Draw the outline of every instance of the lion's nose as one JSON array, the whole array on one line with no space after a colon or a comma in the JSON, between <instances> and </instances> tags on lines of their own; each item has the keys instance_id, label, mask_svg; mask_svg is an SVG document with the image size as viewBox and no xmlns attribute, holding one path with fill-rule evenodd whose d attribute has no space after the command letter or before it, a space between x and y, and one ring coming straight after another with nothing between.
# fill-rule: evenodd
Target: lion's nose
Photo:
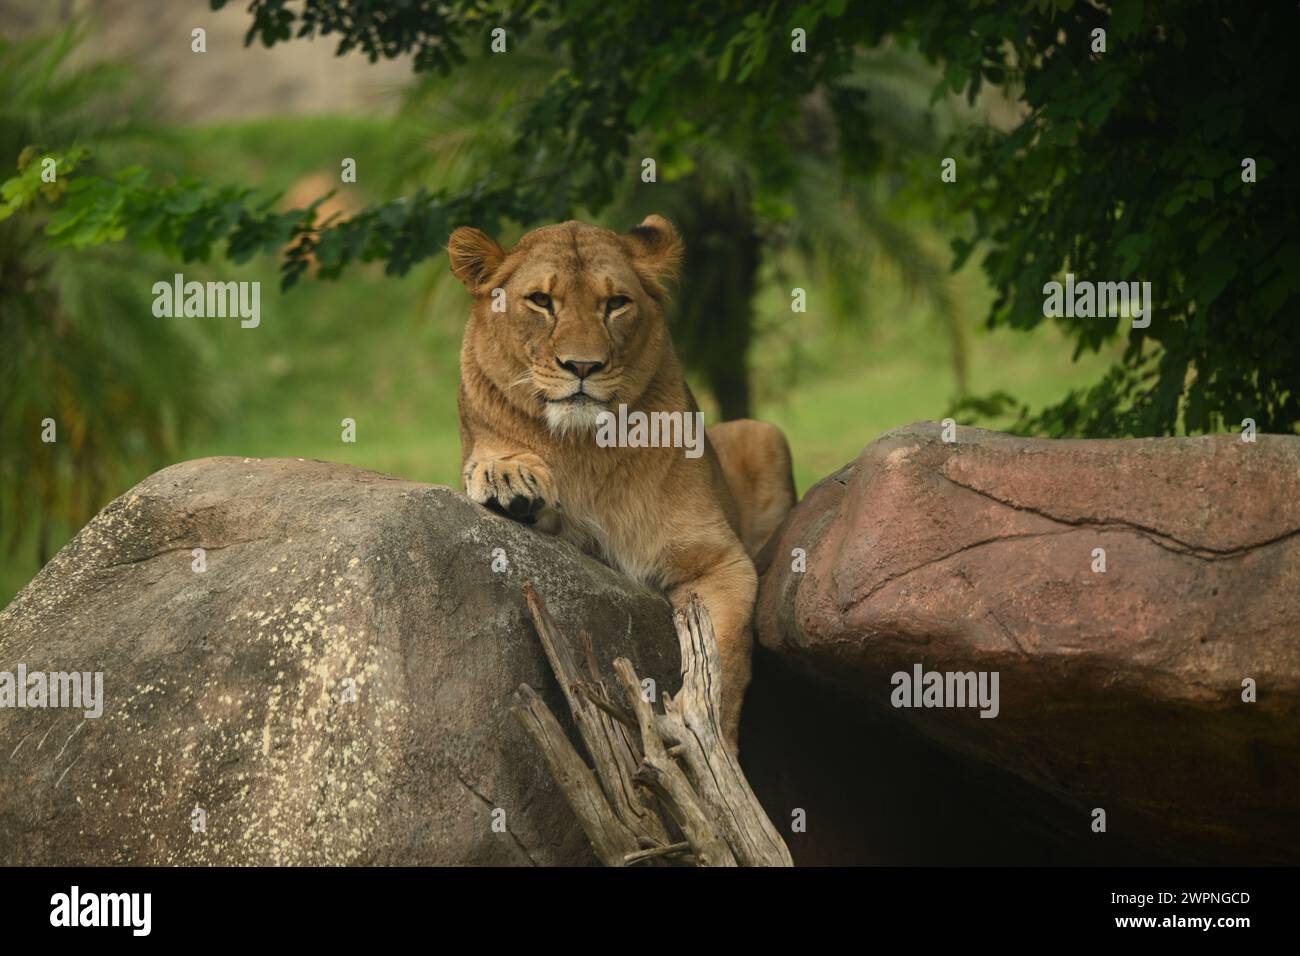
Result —
<instances>
[{"instance_id":1,"label":"lion's nose","mask_svg":"<svg viewBox=\"0 0 1300 956\"><path fill-rule=\"evenodd\" d=\"M594 374L605 367L605 363L598 361L588 361L570 360L558 359L559 363L561 367L571 372L580 379L584 379L590 375Z\"/></svg>"}]
</instances>

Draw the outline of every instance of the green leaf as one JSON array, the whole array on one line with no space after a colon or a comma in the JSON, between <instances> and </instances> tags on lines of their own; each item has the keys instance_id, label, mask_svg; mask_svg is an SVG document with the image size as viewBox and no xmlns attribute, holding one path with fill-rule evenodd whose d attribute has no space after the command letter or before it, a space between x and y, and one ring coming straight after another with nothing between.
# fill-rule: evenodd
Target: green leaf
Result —
<instances>
[{"instance_id":1,"label":"green leaf","mask_svg":"<svg viewBox=\"0 0 1300 956\"><path fill-rule=\"evenodd\" d=\"M1196 249L1197 253L1203 255L1209 247L1213 244L1229 225L1229 221L1222 218L1218 220L1201 236L1196 245Z\"/></svg>"},{"instance_id":2,"label":"green leaf","mask_svg":"<svg viewBox=\"0 0 1300 956\"><path fill-rule=\"evenodd\" d=\"M719 59L717 71L717 79L722 82L726 80L730 70L735 49L735 37L725 47Z\"/></svg>"},{"instance_id":3,"label":"green leaf","mask_svg":"<svg viewBox=\"0 0 1300 956\"><path fill-rule=\"evenodd\" d=\"M1143 14L1143 0L1114 0L1111 9L1111 27L1114 38L1122 40L1134 35L1137 31L1141 23Z\"/></svg>"}]
</instances>

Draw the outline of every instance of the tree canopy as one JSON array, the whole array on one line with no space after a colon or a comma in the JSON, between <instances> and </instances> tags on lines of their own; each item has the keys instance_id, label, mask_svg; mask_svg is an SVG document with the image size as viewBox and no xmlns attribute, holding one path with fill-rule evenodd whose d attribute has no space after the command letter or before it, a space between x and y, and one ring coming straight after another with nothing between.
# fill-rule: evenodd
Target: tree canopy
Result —
<instances>
[{"instance_id":1,"label":"tree canopy","mask_svg":"<svg viewBox=\"0 0 1300 956\"><path fill-rule=\"evenodd\" d=\"M809 147L807 103L815 101L826 124L816 137L850 178L886 172L919 180L953 228L955 266L976 254L998 294L987 323L1025 330L1045 322L1044 286L1068 273L1100 282L1150 281L1153 320L1142 329L1117 312L1092 318L1055 318L1082 352L1123 335L1124 356L1102 381L1045 409L1021 408L1018 429L1056 435L1146 435L1217 430L1252 417L1262 430L1292 431L1300 421L1300 341L1291 332L1300 280L1294 180L1280 172L1298 123L1284 92L1297 88L1291 44L1300 22L1296 5L1241 6L1216 0L1118 0L1108 5L1065 0L1036 0L992 6L978 0L849 4L842 0L690 4L540 0L522 3L402 0L379 4L333 0L253 0L247 41L273 45L311 36L337 37L339 55L412 56L415 71L450 73L479 58L511 70L510 51L523 44L555 54L555 70L527 96L506 152L467 187L415 192L337 223L316 223L314 210L279 212L245 187L184 181L161 185L140 169L77 173L58 197L43 196L33 157L4 187L0 217L50 201L49 241L82 247L125 238L189 259L206 259L217 246L234 262L294 242L284 259L283 282L291 287L315 260L326 280L356 262L383 261L394 276L441 250L450 230L465 223L496 232L505 223L532 224L603 209L648 156L664 179L689 175L692 152L723 140L745 159L753 188L747 202L771 220L798 215L789 199ZM863 52L884 43L916 49L942 69L936 97L955 90L974 100L990 84L1017 98L1017 119L1006 128L976 126L935 156L886 154L859 74ZM1014 397L997 394L963 401L955 409L966 417L1014 408ZM941 180L941 162L955 156L956 181Z\"/></svg>"}]
</instances>

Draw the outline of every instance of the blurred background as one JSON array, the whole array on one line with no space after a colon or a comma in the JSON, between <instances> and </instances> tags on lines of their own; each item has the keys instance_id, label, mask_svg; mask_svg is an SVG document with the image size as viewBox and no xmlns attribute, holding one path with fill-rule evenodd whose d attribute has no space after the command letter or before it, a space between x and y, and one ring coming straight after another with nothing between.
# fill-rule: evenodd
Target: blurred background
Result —
<instances>
[{"instance_id":1,"label":"blurred background","mask_svg":"<svg viewBox=\"0 0 1300 956\"><path fill-rule=\"evenodd\" d=\"M6 603L97 509L161 466L206 455L305 457L345 462L421 481L458 485L457 352L469 299L437 253L396 277L376 263L354 267L328 282L309 276L282 293L278 257L262 254L245 263L176 263L161 252L126 243L79 249L53 248L36 240L44 220L16 215L0 224L0 299L5 415L0 605ZM990 330L982 324L995 295L973 261L953 272L950 242L964 232L967 213L944 198L938 170L944 143L966 125L1008 129L1020 115L1015 101L991 86L974 98L932 97L938 74L919 54L885 43L863 55L859 82L870 103L885 158L855 181L818 146L830 121L815 97L806 98L799 128L808 143L778 200L756 186L744 143L692 142L660 158L657 183L645 184L633 172L591 220L626 230L652 210L670 217L687 239L687 265L673 319L674 333L709 421L749 414L779 423L790 437L800 493L845 463L887 428L944 415L958 398L1004 390L1035 406L1100 379L1124 344L1102 342L1081 354L1057 326ZM331 38L245 48L250 19L242 4L212 12L203 0L168 2L3 0L0 7L0 150L8 177L25 146L85 144L110 168L145 167L152 175L237 184L300 207L335 189L324 210L344 214L413 192L471 182L509 137L519 96L550 77L554 57L538 44L518 51L507 71L484 59L446 76L413 72L409 58L338 57ZM245 331L236 320L153 318L151 285L180 271L187 279L261 280L261 325ZM36 423L47 416L58 422L58 445L39 445ZM356 159L357 183L339 184L342 157ZM207 53L192 53L190 30L205 27ZM341 442L341 419L356 420L356 443ZM791 311L794 288L806 291L807 311ZM508 243L526 228L515 222L499 237Z\"/></svg>"}]
</instances>

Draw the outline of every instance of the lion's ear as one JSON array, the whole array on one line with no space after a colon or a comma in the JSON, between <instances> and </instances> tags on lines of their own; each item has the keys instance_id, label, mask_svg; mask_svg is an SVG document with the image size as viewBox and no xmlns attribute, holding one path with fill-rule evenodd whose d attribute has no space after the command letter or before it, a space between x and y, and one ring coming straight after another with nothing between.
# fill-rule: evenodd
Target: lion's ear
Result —
<instances>
[{"instance_id":1,"label":"lion's ear","mask_svg":"<svg viewBox=\"0 0 1300 956\"><path fill-rule=\"evenodd\" d=\"M460 227L453 232L449 239L447 248L452 272L470 292L477 292L480 286L497 268L505 258L505 252L493 239L479 229L468 227Z\"/></svg>"},{"instance_id":2,"label":"lion's ear","mask_svg":"<svg viewBox=\"0 0 1300 956\"><path fill-rule=\"evenodd\" d=\"M671 223L661 216L653 214L646 217L643 222L629 231L622 239L637 265L656 280L672 279L676 277L684 249L684 243Z\"/></svg>"}]
</instances>

